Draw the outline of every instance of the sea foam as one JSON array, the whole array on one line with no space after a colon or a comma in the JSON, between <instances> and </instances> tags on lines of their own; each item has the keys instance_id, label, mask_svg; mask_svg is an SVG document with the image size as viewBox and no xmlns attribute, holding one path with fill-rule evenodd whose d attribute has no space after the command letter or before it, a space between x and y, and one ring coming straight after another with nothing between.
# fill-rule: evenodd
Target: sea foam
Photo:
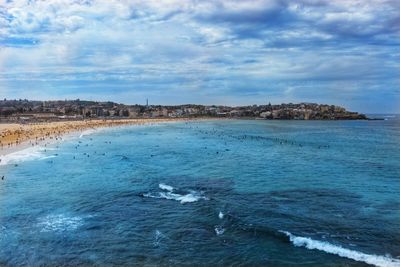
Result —
<instances>
[{"instance_id":1,"label":"sea foam","mask_svg":"<svg viewBox=\"0 0 400 267\"><path fill-rule=\"evenodd\" d=\"M202 192L198 192L193 190L189 190L188 193L184 194L174 193L175 188L169 185L164 184L160 182L159 187L159 188L165 192L150 193L146 193L142 195L145 197L156 198L161 198L165 199L178 201L182 204L195 202L201 200L201 199L206 200L208 200L208 198L204 196Z\"/></svg>"},{"instance_id":2,"label":"sea foam","mask_svg":"<svg viewBox=\"0 0 400 267\"><path fill-rule=\"evenodd\" d=\"M306 237L296 236L286 231L279 231L283 233L288 236L293 245L299 247L304 247L311 250L319 250L328 253L337 255L341 257L348 258L357 261L381 267L400 267L400 260L391 258L392 257L363 253L358 251L352 250L336 245L325 242L320 241L311 239Z\"/></svg>"},{"instance_id":3,"label":"sea foam","mask_svg":"<svg viewBox=\"0 0 400 267\"><path fill-rule=\"evenodd\" d=\"M55 231L53 232L64 231L70 231L75 230L80 227L83 223L83 218L76 216L72 216L72 217L64 215L65 214L59 214L55 215L50 215L40 218L38 224L41 228L41 232L48 232Z\"/></svg>"},{"instance_id":4,"label":"sea foam","mask_svg":"<svg viewBox=\"0 0 400 267\"><path fill-rule=\"evenodd\" d=\"M217 226L214 228L216 235L223 235L225 231L225 229L221 226Z\"/></svg>"},{"instance_id":5,"label":"sea foam","mask_svg":"<svg viewBox=\"0 0 400 267\"><path fill-rule=\"evenodd\" d=\"M223 219L224 218L224 214L220 211L218 215L219 219Z\"/></svg>"},{"instance_id":6,"label":"sea foam","mask_svg":"<svg viewBox=\"0 0 400 267\"><path fill-rule=\"evenodd\" d=\"M46 149L46 148L38 146L34 146L36 147L31 147L18 151L5 155L0 156L1 162L0 160L0 165L3 165L16 164L24 161L41 159L46 157L45 153Z\"/></svg>"},{"instance_id":7,"label":"sea foam","mask_svg":"<svg viewBox=\"0 0 400 267\"><path fill-rule=\"evenodd\" d=\"M153 244L155 245L153 246L159 246L162 240L165 239L166 236L161 232L162 231L157 230L155 232L155 239Z\"/></svg>"},{"instance_id":8,"label":"sea foam","mask_svg":"<svg viewBox=\"0 0 400 267\"><path fill-rule=\"evenodd\" d=\"M97 130L91 129L87 130L86 130L81 133L79 137L79 138L83 138L85 136L94 134L96 131Z\"/></svg>"},{"instance_id":9,"label":"sea foam","mask_svg":"<svg viewBox=\"0 0 400 267\"><path fill-rule=\"evenodd\" d=\"M160 189L165 190L172 192L174 188L171 186L161 183L160 182L159 187Z\"/></svg>"},{"instance_id":10,"label":"sea foam","mask_svg":"<svg viewBox=\"0 0 400 267\"><path fill-rule=\"evenodd\" d=\"M57 157L55 155L51 155L49 156L45 156L41 158L38 159L40 160L44 160L53 158Z\"/></svg>"}]
</instances>

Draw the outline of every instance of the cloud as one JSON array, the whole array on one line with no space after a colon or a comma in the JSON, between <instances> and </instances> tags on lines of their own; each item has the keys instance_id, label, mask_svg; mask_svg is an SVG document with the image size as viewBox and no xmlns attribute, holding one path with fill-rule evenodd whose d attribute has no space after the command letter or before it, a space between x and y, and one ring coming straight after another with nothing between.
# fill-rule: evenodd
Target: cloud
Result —
<instances>
[{"instance_id":1,"label":"cloud","mask_svg":"<svg viewBox=\"0 0 400 267\"><path fill-rule=\"evenodd\" d=\"M115 97L111 100L134 103L149 96L172 103L182 103L195 100L209 102L222 100L237 104L259 103L269 97L275 101L308 101L344 103L361 107L360 100L348 100L351 93L351 99L365 99L369 104L371 98L382 99L394 107L399 98L399 67L400 3L393 0L302 0L293 2L288 0L206 0L202 1L118 0L20 0L8 1L0 0L0 92L7 97L29 95L36 96L28 90L42 93L37 95L54 98L95 95L100 98ZM386 106L376 102L376 109Z\"/></svg>"}]
</instances>

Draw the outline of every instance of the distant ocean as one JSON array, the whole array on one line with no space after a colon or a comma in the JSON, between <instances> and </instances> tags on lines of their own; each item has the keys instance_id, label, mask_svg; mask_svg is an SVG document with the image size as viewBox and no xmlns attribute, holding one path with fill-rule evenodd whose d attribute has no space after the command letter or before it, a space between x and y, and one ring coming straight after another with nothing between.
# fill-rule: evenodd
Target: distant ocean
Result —
<instances>
[{"instance_id":1,"label":"distant ocean","mask_svg":"<svg viewBox=\"0 0 400 267\"><path fill-rule=\"evenodd\" d=\"M231 120L183 122L124 127L90 131L68 137L65 141L41 147L31 148L3 157L0 169L6 180L0 180L0 266L114 266L118 265L143 266L295 266L400 266L400 117L384 115L386 120L372 121L275 121Z\"/></svg>"}]
</instances>

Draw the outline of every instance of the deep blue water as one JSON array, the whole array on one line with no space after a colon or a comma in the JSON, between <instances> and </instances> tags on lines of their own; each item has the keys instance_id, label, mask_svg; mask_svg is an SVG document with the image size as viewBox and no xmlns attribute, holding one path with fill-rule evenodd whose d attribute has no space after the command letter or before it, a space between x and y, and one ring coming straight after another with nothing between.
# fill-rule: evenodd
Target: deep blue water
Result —
<instances>
[{"instance_id":1,"label":"deep blue water","mask_svg":"<svg viewBox=\"0 0 400 267\"><path fill-rule=\"evenodd\" d=\"M400 119L390 118L385 121L249 121L241 120L184 122L142 126L133 126L95 131L79 138L79 134L60 143L26 150L3 158L0 172L7 178L0 183L0 265L13 266L70 266L81 265L112 266L117 265L224 266L365 266L369 263L379 266L400 266Z\"/></svg>"}]
</instances>

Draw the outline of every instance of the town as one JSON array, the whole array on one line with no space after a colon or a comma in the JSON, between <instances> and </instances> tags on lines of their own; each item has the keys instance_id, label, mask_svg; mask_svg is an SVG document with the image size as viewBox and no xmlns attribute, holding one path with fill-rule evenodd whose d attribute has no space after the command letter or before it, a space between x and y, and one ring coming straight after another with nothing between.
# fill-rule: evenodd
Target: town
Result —
<instances>
[{"instance_id":1,"label":"town","mask_svg":"<svg viewBox=\"0 0 400 267\"><path fill-rule=\"evenodd\" d=\"M269 104L263 105L239 106L235 107L210 105L199 105L191 104L171 106L157 105L149 105L147 100L145 105L128 105L111 102L103 102L76 100L45 101L13 100L0 100L0 122L19 122L73 120L78 120L95 118L99 119L126 118L185 118L208 117L237 118L270 119L293 120L344 120L367 119L366 115L348 111L344 108L339 106L313 103L283 104L273 105Z\"/></svg>"}]
</instances>

